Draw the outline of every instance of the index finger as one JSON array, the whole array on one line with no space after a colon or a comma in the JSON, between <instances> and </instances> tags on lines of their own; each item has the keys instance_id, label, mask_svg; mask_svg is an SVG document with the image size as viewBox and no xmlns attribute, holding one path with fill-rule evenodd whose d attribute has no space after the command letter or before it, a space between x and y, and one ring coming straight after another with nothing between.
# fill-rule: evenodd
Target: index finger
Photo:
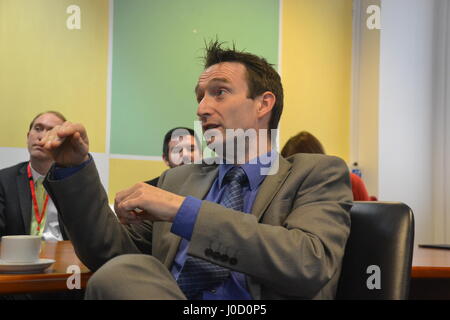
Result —
<instances>
[{"instance_id":1,"label":"index finger","mask_svg":"<svg viewBox=\"0 0 450 320\"><path fill-rule=\"evenodd\" d=\"M45 133L45 134L41 140L37 142L37 144L43 147L48 147L53 146L53 142L55 142L59 145L60 144L65 140L64 138L60 138L57 133L60 129L62 125L58 125L53 128Z\"/></svg>"},{"instance_id":2,"label":"index finger","mask_svg":"<svg viewBox=\"0 0 450 320\"><path fill-rule=\"evenodd\" d=\"M60 126L56 132L57 136L61 138L65 138L66 137L76 135L74 134L78 132L83 140L86 136L86 130L84 126L82 124L78 123L71 123L70 121L66 121Z\"/></svg>"},{"instance_id":3,"label":"index finger","mask_svg":"<svg viewBox=\"0 0 450 320\"><path fill-rule=\"evenodd\" d=\"M68 136L73 135L80 130L83 130L82 125L78 124L73 124L67 121L62 124L54 127L52 129L45 133L44 137L38 142L39 145L48 147L55 146L59 146Z\"/></svg>"}]
</instances>

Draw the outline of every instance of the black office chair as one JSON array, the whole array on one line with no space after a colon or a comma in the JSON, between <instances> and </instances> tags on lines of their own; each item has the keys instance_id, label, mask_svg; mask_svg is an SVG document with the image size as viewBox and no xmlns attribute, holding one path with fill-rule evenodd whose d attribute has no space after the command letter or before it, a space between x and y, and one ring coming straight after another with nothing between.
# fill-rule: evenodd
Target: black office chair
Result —
<instances>
[{"instance_id":1,"label":"black office chair","mask_svg":"<svg viewBox=\"0 0 450 320\"><path fill-rule=\"evenodd\" d=\"M409 290L414 241L414 219L412 211L408 206L402 203L372 202L355 202L351 210L351 229L344 256L342 270L337 292L336 299L408 299Z\"/></svg>"}]
</instances>

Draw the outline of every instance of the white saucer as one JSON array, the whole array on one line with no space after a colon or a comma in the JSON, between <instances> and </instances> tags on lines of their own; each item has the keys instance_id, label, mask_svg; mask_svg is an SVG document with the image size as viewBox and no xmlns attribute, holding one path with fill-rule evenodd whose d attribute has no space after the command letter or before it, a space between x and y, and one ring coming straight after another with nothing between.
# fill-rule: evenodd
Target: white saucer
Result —
<instances>
[{"instance_id":1,"label":"white saucer","mask_svg":"<svg viewBox=\"0 0 450 320\"><path fill-rule=\"evenodd\" d=\"M38 261L31 263L13 263L0 260L0 273L41 273L47 268L55 262L55 260L49 259L39 259Z\"/></svg>"}]
</instances>

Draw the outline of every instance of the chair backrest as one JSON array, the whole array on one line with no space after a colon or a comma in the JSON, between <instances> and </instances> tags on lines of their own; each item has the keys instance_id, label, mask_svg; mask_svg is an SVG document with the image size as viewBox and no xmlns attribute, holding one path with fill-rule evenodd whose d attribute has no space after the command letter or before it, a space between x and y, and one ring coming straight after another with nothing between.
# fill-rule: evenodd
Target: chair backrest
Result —
<instances>
[{"instance_id":1,"label":"chair backrest","mask_svg":"<svg viewBox=\"0 0 450 320\"><path fill-rule=\"evenodd\" d=\"M342 270L336 297L338 299L408 299L414 240L414 219L412 211L408 206L402 203L374 202L354 202L351 212L351 229L344 256Z\"/></svg>"}]
</instances>

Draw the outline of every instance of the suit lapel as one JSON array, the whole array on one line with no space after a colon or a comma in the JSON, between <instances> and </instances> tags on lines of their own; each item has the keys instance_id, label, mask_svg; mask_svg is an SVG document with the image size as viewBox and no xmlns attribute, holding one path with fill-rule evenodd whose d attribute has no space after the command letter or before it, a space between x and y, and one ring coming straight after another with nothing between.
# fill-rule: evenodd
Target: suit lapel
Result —
<instances>
[{"instance_id":1,"label":"suit lapel","mask_svg":"<svg viewBox=\"0 0 450 320\"><path fill-rule=\"evenodd\" d=\"M201 168L201 171L190 175L186 182L180 190L180 195L189 195L199 199L203 199L209 191L218 173L218 166L205 166Z\"/></svg>"},{"instance_id":2,"label":"suit lapel","mask_svg":"<svg viewBox=\"0 0 450 320\"><path fill-rule=\"evenodd\" d=\"M291 165L288 161L281 157L278 157L278 172L275 174L267 176L261 185L256 198L254 202L252 210L252 214L256 216L259 221L276 194L289 174L290 173Z\"/></svg>"},{"instance_id":3,"label":"suit lapel","mask_svg":"<svg viewBox=\"0 0 450 320\"><path fill-rule=\"evenodd\" d=\"M31 222L31 192L30 190L29 181L26 170L28 163L26 165L22 166L19 170L18 176L16 181L19 199L19 203L20 207L25 230L24 229L25 234L29 234Z\"/></svg>"},{"instance_id":4,"label":"suit lapel","mask_svg":"<svg viewBox=\"0 0 450 320\"><path fill-rule=\"evenodd\" d=\"M178 194L185 196L190 196L194 197L198 199L202 199L206 196L210 189L212 184L217 176L218 172L218 166L205 166L201 168L201 171L191 174L187 180L183 185ZM165 259L164 263L169 269L172 264L178 249L181 239L182 238L173 234L168 252ZM166 228L170 231L171 225L173 224L167 224Z\"/></svg>"}]
</instances>

